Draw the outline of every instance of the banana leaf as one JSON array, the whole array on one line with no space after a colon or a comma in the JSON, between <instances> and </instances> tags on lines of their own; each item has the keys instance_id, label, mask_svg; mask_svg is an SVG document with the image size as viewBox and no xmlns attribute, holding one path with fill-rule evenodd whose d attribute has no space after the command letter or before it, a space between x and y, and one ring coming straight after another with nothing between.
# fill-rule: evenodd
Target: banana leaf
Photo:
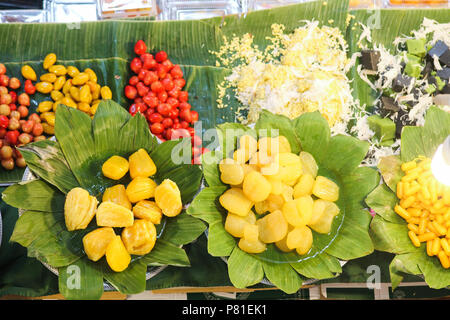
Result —
<instances>
[{"instance_id":1,"label":"banana leaf","mask_svg":"<svg viewBox=\"0 0 450 320\"><path fill-rule=\"evenodd\" d=\"M128 175L117 181L103 177L101 167L103 162L113 155L120 155L126 157L139 148L144 148L153 156L171 163L170 170L158 170L156 181L169 178L178 183L181 191L183 204L188 204L200 187L202 170L194 165L175 165L171 159L172 148L185 141L167 142L158 145L155 138L150 132L144 118L139 114L133 117L114 101L102 101L93 120L80 111L64 106L59 107L57 111L55 132L57 141L42 141L29 144L21 150L36 179L11 185L2 194L2 198L6 203L19 209L21 213L10 240L16 242L27 248L29 256L35 257L53 269L57 269L60 292L68 299L98 299L102 295L105 281L121 292L127 294L136 293L145 290L147 267L166 265L189 266L190 262L182 246L195 240L206 228L203 222L188 215L183 211L178 217L163 219L162 227L158 229L158 239L152 252L143 256L133 256L131 264L124 272L116 273L110 269L104 257L97 263L88 260L83 250L82 237L97 227L93 220L85 230L67 231L64 216L65 195L74 187L83 187L100 200L105 188L120 183L127 183L131 180Z\"/></svg>"},{"instance_id":2,"label":"banana leaf","mask_svg":"<svg viewBox=\"0 0 450 320\"><path fill-rule=\"evenodd\" d=\"M390 265L390 273L392 285L394 290L402 280L405 274L420 275L431 288L438 289L450 286L450 273L441 266L437 257L427 256L425 242L418 248L413 246L407 234L409 230L406 221L398 216L392 208L399 202L395 192L396 182L391 185L382 184L366 197L365 203L377 213L370 226L370 233L375 249L396 254ZM436 107L431 107L426 114L424 127L405 127L401 136L401 152L400 156L401 162L409 161L420 156L432 157L434 152L450 133L450 114ZM387 173L389 177L402 177L403 173L398 163L399 159L395 159L397 164L389 169ZM384 172L388 169L382 166ZM386 161L392 162L392 158ZM386 162L382 160L380 164Z\"/></svg>"},{"instance_id":3,"label":"banana leaf","mask_svg":"<svg viewBox=\"0 0 450 320\"><path fill-rule=\"evenodd\" d=\"M330 137L330 131L327 121L317 112L304 114L294 120L264 111L253 129L245 128L238 124L229 123L218 125L217 129L221 138L220 151L205 154L202 167L207 185L198 195L187 209L187 213L206 222L208 226L208 252L213 256L228 257L228 271L232 284L241 289L260 282L264 277L280 289L288 293L296 292L308 277L319 279L335 277L341 270L339 260L348 260L367 255L373 251L373 245L368 233L371 216L365 208L364 199L379 183L379 173L371 168L359 166L367 152L369 145L352 137L344 136ZM313 231L313 245L309 253L301 256L295 253L283 253L270 243L265 252L258 254L249 254L242 251L237 244L237 240L224 229L224 222L227 212L219 205L218 198L229 188L220 181L218 162L226 153L221 152L235 147L236 139L245 133L260 136L258 130L264 130L264 136L276 130L280 134L284 134L288 137L292 150L303 150L317 156L319 174L328 177L340 186L340 197L337 203L341 211L333 221L330 233L320 234ZM230 139L223 139L227 135Z\"/></svg>"},{"instance_id":4,"label":"banana leaf","mask_svg":"<svg viewBox=\"0 0 450 320\"><path fill-rule=\"evenodd\" d=\"M97 74L99 83L111 87L114 100L127 109L130 103L124 95L124 88L132 73L128 65L135 55L133 50L135 42L140 39L144 40L152 53L162 50L167 52L172 62L181 66L187 82L185 88L190 94L190 102L199 115L204 130L214 128L216 124L235 121L235 112L239 104L231 98L230 108L217 108L217 86L231 70L217 67L215 56L209 51L217 51L223 43L223 36L241 35L248 32L254 35L256 44L262 49L268 42L266 37L271 34L270 26L274 23L284 23L288 32L301 25L301 21L315 19L321 23L336 26L344 33L348 6L348 0L335 0L326 2L316 1L249 13L244 17L233 15L200 20L180 21L160 21L126 20L84 22L73 24L60 23L44 24L0 24L0 54L9 74L23 80L20 71L21 66L26 63L33 67L38 75L44 73L42 63L45 56L51 52L57 54L57 62L66 65L74 65L80 69L91 67ZM0 183L10 184L21 180L24 170L16 169L9 171L0 168ZM38 93L32 96L31 111L35 110L39 102L50 98ZM11 43L19 44L14 47Z\"/></svg>"}]
</instances>

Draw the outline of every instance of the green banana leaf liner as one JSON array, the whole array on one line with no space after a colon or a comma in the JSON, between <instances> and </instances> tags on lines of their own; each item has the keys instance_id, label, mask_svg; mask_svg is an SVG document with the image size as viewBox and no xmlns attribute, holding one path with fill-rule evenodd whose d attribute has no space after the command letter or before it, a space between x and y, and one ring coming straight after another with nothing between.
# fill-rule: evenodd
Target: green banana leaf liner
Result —
<instances>
[{"instance_id":1,"label":"green banana leaf liner","mask_svg":"<svg viewBox=\"0 0 450 320\"><path fill-rule=\"evenodd\" d=\"M426 114L426 120L423 127L407 126L403 128L401 138L401 150L399 156L390 156L381 159L378 166L385 183L379 185L373 192L369 194L365 201L368 206L376 212L375 216L370 225L370 235L376 250L388 252L396 254L390 264L390 273L392 285L394 289L401 283L405 274L420 275L430 287L437 289L444 288L450 285L450 271L443 268L437 258L428 256L426 252L425 242L418 248L412 244L407 234L408 230L406 221L397 215L393 208L399 202L396 193L396 185L404 174L401 170L401 163L415 159L420 156L432 157L437 148L450 133L450 114L436 107L431 107Z\"/></svg>"},{"instance_id":2,"label":"green banana leaf liner","mask_svg":"<svg viewBox=\"0 0 450 320\"><path fill-rule=\"evenodd\" d=\"M307 113L293 120L280 115L276 115L264 110L253 129L236 123L226 123L216 126L220 144L220 150L209 152L204 155L202 169L207 186L196 197L187 210L188 215L204 220L208 225L208 251L212 256L225 257L228 263L228 272L231 282L238 288L244 288L266 280L287 293L293 293L300 289L303 282L309 279L323 279L335 277L342 271L340 262L368 255L374 250L368 231L371 216L364 206L364 199L379 183L379 174L375 169L359 166L368 151L368 144L349 136L339 135L331 137L327 121L317 112ZM309 253L302 256L292 253L282 253L273 244L269 244L265 252L258 254L249 254L239 249L237 239L230 235L224 228L226 212L218 202L218 197L230 187L221 182L218 163L227 150L234 149L238 138L246 132L256 137L265 130L268 135L276 135L274 129L289 140L293 152L298 154L302 150L309 152L315 157L319 167L319 174L328 177L340 186L340 196L337 204L340 209L340 214L334 218L330 234L320 234L313 232L313 245ZM233 129L234 139L230 139L230 129ZM232 146L226 145L228 141L234 141Z\"/></svg>"},{"instance_id":3,"label":"green banana leaf liner","mask_svg":"<svg viewBox=\"0 0 450 320\"><path fill-rule=\"evenodd\" d=\"M202 170L197 166L189 164L176 164L171 159L172 150L180 143L190 143L189 139L168 141L160 144L150 132L145 118L139 114L133 117L120 105L112 101L102 101L93 120L83 112L61 105L56 112L55 141L48 140L32 143L20 149L32 173L39 178L9 186L1 196L5 202L23 212L16 223L11 240L27 248L28 256L34 257L58 271L60 292L68 299L99 299L104 291L104 282L124 294L132 294L144 291L146 287L146 274L149 267L170 265L188 267L190 262L182 246L193 241L204 232L206 226L202 221L186 214L184 208L181 214L173 218L165 218L157 228L158 236L154 249L148 255L132 256L132 261L126 270L117 273L111 270L104 257L96 262L90 261L83 251L82 236L96 228L95 218L85 230L67 231L64 218L65 195L74 187L82 187L101 201L102 194L106 188L119 183L126 184L131 181L128 175L118 181L112 180L103 176L101 168L103 162L113 155L127 157L140 148L147 150L154 161L158 170L153 178L158 183L167 178L177 183L181 192L182 201L185 206L190 203L201 186Z\"/></svg>"},{"instance_id":4,"label":"green banana leaf liner","mask_svg":"<svg viewBox=\"0 0 450 320\"><path fill-rule=\"evenodd\" d=\"M234 111L240 106L234 100L229 102L230 108L217 108L217 86L231 73L231 69L216 67L216 57L209 51L218 51L223 43L223 37L241 36L246 33L250 33L255 37L254 41L261 49L270 43L265 37L271 36L271 24L276 23L284 23L287 33L302 25L302 20L316 20L323 24L335 26L345 33L345 21L348 11L348 0L335 0L326 2L319 0L249 13L245 16L232 15L198 20L174 21L108 20L73 24L61 23L46 23L34 24L28 23L0 24L0 56L10 75L23 80L20 70L23 64L31 65L39 76L47 71L42 68L42 61L49 52L56 53L58 64L73 65L82 70L87 67L92 68L98 76L98 83L109 86L112 91L114 100L127 109L131 102L124 96L124 88L132 74L129 64L135 54L133 50L136 41L142 39L147 44L149 52L166 51L171 61L181 66L186 80L185 90L189 91L191 107L198 112L204 129L214 128L216 124L235 121ZM0 168L0 183L13 183L21 180L24 170L18 169L7 171ZM35 110L39 102L49 97L38 93L31 97L31 109ZM11 42L21 44L16 46L10 46Z\"/></svg>"}]
</instances>

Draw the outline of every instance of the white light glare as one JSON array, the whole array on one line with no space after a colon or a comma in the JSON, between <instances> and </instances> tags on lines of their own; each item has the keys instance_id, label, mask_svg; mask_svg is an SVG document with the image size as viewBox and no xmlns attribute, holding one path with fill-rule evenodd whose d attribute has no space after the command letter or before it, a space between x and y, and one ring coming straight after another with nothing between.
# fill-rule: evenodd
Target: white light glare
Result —
<instances>
[{"instance_id":1,"label":"white light glare","mask_svg":"<svg viewBox=\"0 0 450 320\"><path fill-rule=\"evenodd\" d=\"M445 185L450 186L450 136L448 136L443 144L439 145L438 149L434 155L431 164L431 169L434 176L438 181Z\"/></svg>"}]
</instances>

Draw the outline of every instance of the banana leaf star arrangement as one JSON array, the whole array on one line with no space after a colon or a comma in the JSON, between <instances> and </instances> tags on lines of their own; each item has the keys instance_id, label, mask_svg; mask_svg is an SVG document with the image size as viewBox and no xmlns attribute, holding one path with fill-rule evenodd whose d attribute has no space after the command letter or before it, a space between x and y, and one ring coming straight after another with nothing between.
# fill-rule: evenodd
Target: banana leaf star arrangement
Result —
<instances>
[{"instance_id":1,"label":"banana leaf star arrangement","mask_svg":"<svg viewBox=\"0 0 450 320\"><path fill-rule=\"evenodd\" d=\"M172 150L180 143L191 143L184 140L174 140L159 144L148 128L145 118L139 114L133 117L121 106L109 100L101 102L98 111L93 119L80 111L64 106L59 107L56 114L55 141L46 140L30 144L21 149L30 170L39 178L10 186L1 196L6 203L23 211L16 224L11 240L27 248L29 255L58 270L60 291L67 299L99 299L103 293L105 281L124 294L140 293L146 289L146 274L149 267L169 265L185 267L191 264L182 246L191 242L204 232L205 226L203 222L186 214L184 209L179 215L173 218L164 218L157 227L158 238L152 252L142 256L133 256L130 265L123 272L114 272L108 265L104 257L96 262L89 260L83 250L82 237L96 228L95 218L85 230L68 231L65 224L64 213L64 206L66 194L75 187L81 187L100 200L105 189L119 182L102 175L102 165L110 156L117 155L127 157L137 150L143 148L149 153L158 170L153 179L160 184L165 178L174 181L179 187L183 205L190 203L200 187L202 173L198 166L187 164L176 164L171 159ZM128 183L130 179L127 174L119 183ZM78 278L76 283L71 277L75 271Z\"/></svg>"},{"instance_id":2,"label":"banana leaf star arrangement","mask_svg":"<svg viewBox=\"0 0 450 320\"><path fill-rule=\"evenodd\" d=\"M414 160L420 157L427 157L432 158L437 148L450 133L450 114L436 107L431 107L426 114L424 127L404 127L401 136L401 151L400 156L391 156L382 158L378 166L385 183L377 187L366 199L366 204L377 213L370 225L370 234L376 250L394 253L395 256L390 265L390 275L393 288L396 288L406 274L410 274L422 276L430 287L435 289L444 288L450 285L450 271L442 267L437 257L428 256L425 242L421 243L420 247L415 247L408 236L408 223L397 214L394 210L395 205L399 202L396 193L397 184L404 175L401 167L402 163Z\"/></svg>"},{"instance_id":3,"label":"banana leaf star arrangement","mask_svg":"<svg viewBox=\"0 0 450 320\"><path fill-rule=\"evenodd\" d=\"M223 152L230 149L224 136L229 134L231 128L235 133L233 149L239 137L247 133L257 137L257 133L277 129L279 135L286 137L290 144L292 152L298 154L301 150L306 151L313 155L319 167L318 175L324 176L334 181L340 188L337 204L341 212L333 219L331 230L328 234L313 233L313 245L308 253L300 256L294 252L285 253L277 249L274 244L269 244L264 252L256 254L246 253L238 247L238 241L225 230L224 223L226 212L219 203L218 198L230 187L221 182L218 162L224 158L220 151L207 152L203 158L203 172L207 185L194 200L186 213L208 222L208 251L212 256L227 257L229 278L235 287L244 288L259 283L265 278L280 289L288 293L297 292L305 279L319 279L332 278L341 272L340 260L348 260L367 255L373 251L373 246L368 233L368 229L371 218L369 212L365 210L363 200L379 183L379 175L375 169L358 166L367 154L368 144L349 136L340 135L331 137L327 121L317 112L307 113L293 120L281 115L275 115L267 111L263 111L254 129L235 123L220 124L217 128Z\"/></svg>"}]
</instances>

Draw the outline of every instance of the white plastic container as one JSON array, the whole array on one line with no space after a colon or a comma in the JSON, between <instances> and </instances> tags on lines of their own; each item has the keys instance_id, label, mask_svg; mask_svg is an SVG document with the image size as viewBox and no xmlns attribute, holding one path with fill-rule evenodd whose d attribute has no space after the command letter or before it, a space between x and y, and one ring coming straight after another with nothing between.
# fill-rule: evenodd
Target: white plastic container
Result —
<instances>
[{"instance_id":1,"label":"white plastic container","mask_svg":"<svg viewBox=\"0 0 450 320\"><path fill-rule=\"evenodd\" d=\"M243 13L241 1L237 0L219 1L194 1L172 0L161 0L161 11L162 9L161 18L163 20L186 20L201 19L234 14L239 14Z\"/></svg>"},{"instance_id":2,"label":"white plastic container","mask_svg":"<svg viewBox=\"0 0 450 320\"><path fill-rule=\"evenodd\" d=\"M97 0L97 7L98 15L100 19L112 19L152 17L156 16L158 13L158 8L155 0Z\"/></svg>"}]
</instances>

